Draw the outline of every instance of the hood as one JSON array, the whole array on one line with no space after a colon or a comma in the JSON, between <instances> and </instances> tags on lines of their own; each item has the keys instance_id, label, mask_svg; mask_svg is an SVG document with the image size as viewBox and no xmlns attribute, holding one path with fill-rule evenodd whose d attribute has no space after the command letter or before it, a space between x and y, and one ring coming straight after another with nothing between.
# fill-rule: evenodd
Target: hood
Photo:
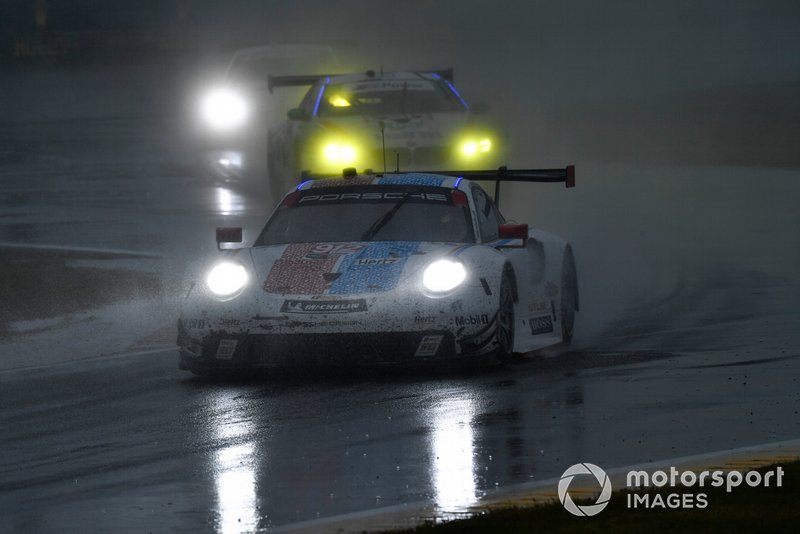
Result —
<instances>
[{"instance_id":1,"label":"hood","mask_svg":"<svg viewBox=\"0 0 800 534\"><path fill-rule=\"evenodd\" d=\"M345 295L386 292L393 290L406 281L414 278L421 269L435 259L463 248L464 244L390 241L373 242L303 243L254 248L250 250L259 285L266 293L284 295Z\"/></svg>"}]
</instances>

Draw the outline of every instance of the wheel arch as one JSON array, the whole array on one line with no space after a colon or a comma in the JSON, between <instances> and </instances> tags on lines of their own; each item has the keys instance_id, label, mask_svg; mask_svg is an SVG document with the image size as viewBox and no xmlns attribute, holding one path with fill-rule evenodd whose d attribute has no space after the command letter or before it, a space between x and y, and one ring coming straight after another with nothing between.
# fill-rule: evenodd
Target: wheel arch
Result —
<instances>
[{"instance_id":1,"label":"wheel arch","mask_svg":"<svg viewBox=\"0 0 800 534\"><path fill-rule=\"evenodd\" d=\"M575 310L580 311L580 295L577 274L577 268L576 268L573 250L570 244L566 244L564 252L564 265L562 268L566 269L566 275L570 277L569 283L571 284L574 290L575 304Z\"/></svg>"},{"instance_id":2,"label":"wheel arch","mask_svg":"<svg viewBox=\"0 0 800 534\"><path fill-rule=\"evenodd\" d=\"M513 266L510 261L506 261L503 266L501 277L501 281L503 276L508 276L511 283L512 294L513 300L517 304L519 301L518 285L517 283L516 274Z\"/></svg>"}]
</instances>

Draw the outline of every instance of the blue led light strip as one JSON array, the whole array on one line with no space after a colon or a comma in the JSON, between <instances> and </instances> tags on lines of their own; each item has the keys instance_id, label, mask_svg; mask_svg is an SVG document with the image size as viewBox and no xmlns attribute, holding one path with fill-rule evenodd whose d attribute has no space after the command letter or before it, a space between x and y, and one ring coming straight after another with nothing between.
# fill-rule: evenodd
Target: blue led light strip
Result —
<instances>
[{"instance_id":1,"label":"blue led light strip","mask_svg":"<svg viewBox=\"0 0 800 534\"><path fill-rule=\"evenodd\" d=\"M321 100L326 87L330 82L330 77L326 77L325 82L321 87L316 100L312 116L317 116Z\"/></svg>"},{"instance_id":2,"label":"blue led light strip","mask_svg":"<svg viewBox=\"0 0 800 534\"><path fill-rule=\"evenodd\" d=\"M453 93L459 100L465 109L466 109L470 108L465 100L456 89L451 82L446 79L443 79L444 82Z\"/></svg>"}]
</instances>

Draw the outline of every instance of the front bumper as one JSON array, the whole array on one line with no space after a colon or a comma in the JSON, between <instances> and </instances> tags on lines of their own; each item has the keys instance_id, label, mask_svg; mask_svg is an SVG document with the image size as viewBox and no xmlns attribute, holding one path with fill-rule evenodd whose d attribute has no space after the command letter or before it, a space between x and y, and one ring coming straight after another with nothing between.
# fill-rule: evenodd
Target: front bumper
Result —
<instances>
[{"instance_id":1,"label":"front bumper","mask_svg":"<svg viewBox=\"0 0 800 534\"><path fill-rule=\"evenodd\" d=\"M442 362L453 360L457 355L455 339L452 332L432 330L412 332L312 334L209 334L199 343L193 343L186 338L179 325L179 345L181 349L181 369L211 369L276 368L322 367L333 366L340 367L379 364L405 364Z\"/></svg>"},{"instance_id":2,"label":"front bumper","mask_svg":"<svg viewBox=\"0 0 800 534\"><path fill-rule=\"evenodd\" d=\"M495 293L487 292L481 283L472 280L450 295L434 298L418 295L412 283L401 284L391 292L326 295L322 298L306 295L243 295L234 301L219 302L197 294L185 302L178 328L182 367L191 369L199 367L219 368L282 367L297 365L404 364L412 362L453 361L494 352L497 308Z\"/></svg>"}]
</instances>

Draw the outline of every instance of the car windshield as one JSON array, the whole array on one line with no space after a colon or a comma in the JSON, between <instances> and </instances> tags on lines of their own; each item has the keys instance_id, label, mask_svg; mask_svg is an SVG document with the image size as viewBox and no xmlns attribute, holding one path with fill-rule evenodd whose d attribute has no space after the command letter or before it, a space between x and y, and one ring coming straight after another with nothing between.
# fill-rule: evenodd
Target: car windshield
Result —
<instances>
[{"instance_id":1,"label":"car windshield","mask_svg":"<svg viewBox=\"0 0 800 534\"><path fill-rule=\"evenodd\" d=\"M343 84L333 84L326 87L320 105L319 116L377 115L412 114L463 111L464 108L456 96L441 82L422 79L416 80L380 80Z\"/></svg>"},{"instance_id":2,"label":"car windshield","mask_svg":"<svg viewBox=\"0 0 800 534\"><path fill-rule=\"evenodd\" d=\"M304 190L291 194L275 212L256 241L254 246L310 242L367 241L418 241L474 243L475 238L464 192L436 187L382 186L358 187L344 186Z\"/></svg>"}]
</instances>

